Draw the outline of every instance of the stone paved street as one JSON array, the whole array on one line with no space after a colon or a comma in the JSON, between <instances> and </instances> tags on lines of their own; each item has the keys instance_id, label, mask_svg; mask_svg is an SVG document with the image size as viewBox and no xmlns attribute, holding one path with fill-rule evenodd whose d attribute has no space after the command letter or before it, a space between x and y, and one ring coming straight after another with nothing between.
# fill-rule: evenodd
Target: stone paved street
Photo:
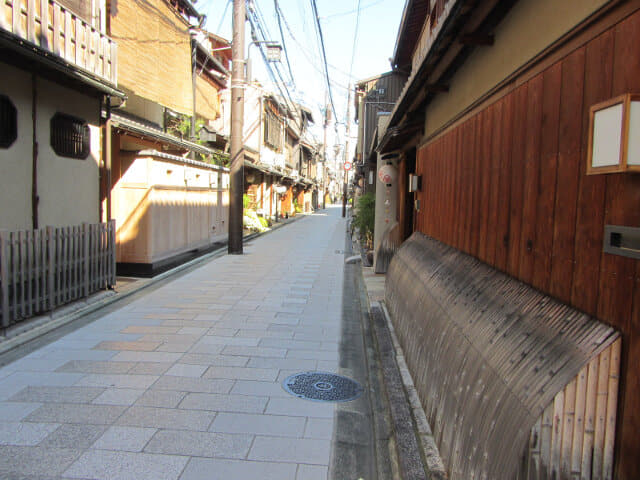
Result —
<instances>
[{"instance_id":1,"label":"stone paved street","mask_svg":"<svg viewBox=\"0 0 640 480\"><path fill-rule=\"evenodd\" d=\"M327 479L330 464L336 404L297 399L280 386L290 374L313 370L339 372L345 237L345 223L338 208L326 209L245 244L244 256L221 256L138 295L79 328L0 369L0 478L144 480L251 479L304 480Z\"/></svg>"}]
</instances>

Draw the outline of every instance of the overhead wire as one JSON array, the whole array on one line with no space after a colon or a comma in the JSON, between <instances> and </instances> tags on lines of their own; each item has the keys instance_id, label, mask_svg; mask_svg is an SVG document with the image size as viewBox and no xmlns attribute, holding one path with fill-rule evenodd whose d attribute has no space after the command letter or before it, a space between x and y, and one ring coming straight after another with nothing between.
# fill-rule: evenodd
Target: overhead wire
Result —
<instances>
[{"instance_id":1,"label":"overhead wire","mask_svg":"<svg viewBox=\"0 0 640 480\"><path fill-rule=\"evenodd\" d=\"M274 0L274 7L279 29L286 61L291 80L292 84L295 84L294 77L289 60L289 56L287 51L285 39L282 27L281 15L281 11L278 2L278 0Z\"/></svg>"},{"instance_id":2,"label":"overhead wire","mask_svg":"<svg viewBox=\"0 0 640 480\"><path fill-rule=\"evenodd\" d=\"M327 63L326 52L323 35L318 12L317 7L316 0L310 0L312 8L313 13L315 18L315 23L320 44L321 48L322 56L327 85L330 102L335 119L337 117L334 100L333 99L333 94L331 88L331 82L329 76Z\"/></svg>"}]
</instances>

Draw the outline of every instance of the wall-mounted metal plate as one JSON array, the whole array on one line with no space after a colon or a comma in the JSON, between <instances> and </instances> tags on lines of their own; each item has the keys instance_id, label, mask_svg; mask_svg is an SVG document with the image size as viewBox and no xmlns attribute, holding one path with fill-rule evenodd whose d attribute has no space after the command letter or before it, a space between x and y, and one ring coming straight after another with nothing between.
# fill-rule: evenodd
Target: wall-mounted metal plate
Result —
<instances>
[{"instance_id":1,"label":"wall-mounted metal plate","mask_svg":"<svg viewBox=\"0 0 640 480\"><path fill-rule=\"evenodd\" d=\"M293 375L285 379L282 385L286 391L300 398L316 401L331 402L342 402L354 400L362 394L363 390L360 384L346 377L327 372L306 372Z\"/></svg>"},{"instance_id":2,"label":"wall-mounted metal plate","mask_svg":"<svg viewBox=\"0 0 640 480\"><path fill-rule=\"evenodd\" d=\"M636 259L640 259L640 228L622 226L606 225L604 235L604 252L610 254L623 256Z\"/></svg>"}]
</instances>

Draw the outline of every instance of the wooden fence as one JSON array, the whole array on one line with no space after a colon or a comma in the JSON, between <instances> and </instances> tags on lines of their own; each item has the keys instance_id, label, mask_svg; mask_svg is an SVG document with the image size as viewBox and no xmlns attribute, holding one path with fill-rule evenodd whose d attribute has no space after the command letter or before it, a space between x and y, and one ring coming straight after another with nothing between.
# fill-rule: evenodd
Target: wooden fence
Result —
<instances>
[{"instance_id":1,"label":"wooden fence","mask_svg":"<svg viewBox=\"0 0 640 480\"><path fill-rule=\"evenodd\" d=\"M114 286L116 281L115 264L115 219L107 223L95 224L86 224L58 228L48 227L43 229L11 232L0 230L0 327L5 328L15 323L43 312L52 310L58 306L86 297L99 290Z\"/></svg>"}]
</instances>

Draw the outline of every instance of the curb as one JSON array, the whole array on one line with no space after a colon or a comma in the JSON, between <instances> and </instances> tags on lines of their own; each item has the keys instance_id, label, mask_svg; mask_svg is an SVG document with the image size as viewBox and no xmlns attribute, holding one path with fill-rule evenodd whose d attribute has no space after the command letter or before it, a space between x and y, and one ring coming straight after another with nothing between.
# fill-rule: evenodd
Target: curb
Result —
<instances>
[{"instance_id":1,"label":"curb","mask_svg":"<svg viewBox=\"0 0 640 480\"><path fill-rule=\"evenodd\" d=\"M12 327L15 334L0 341L0 355L5 354L51 332L78 320L84 316L121 301L141 291L170 277L222 256L226 254L227 242L225 245L219 248L148 279L140 279L124 287L121 291L111 290L98 292L84 299L59 307L48 314L31 318ZM288 219L287 222L275 224L266 232L256 232L243 237L243 244L279 229L289 224L306 217L305 214Z\"/></svg>"}]
</instances>

